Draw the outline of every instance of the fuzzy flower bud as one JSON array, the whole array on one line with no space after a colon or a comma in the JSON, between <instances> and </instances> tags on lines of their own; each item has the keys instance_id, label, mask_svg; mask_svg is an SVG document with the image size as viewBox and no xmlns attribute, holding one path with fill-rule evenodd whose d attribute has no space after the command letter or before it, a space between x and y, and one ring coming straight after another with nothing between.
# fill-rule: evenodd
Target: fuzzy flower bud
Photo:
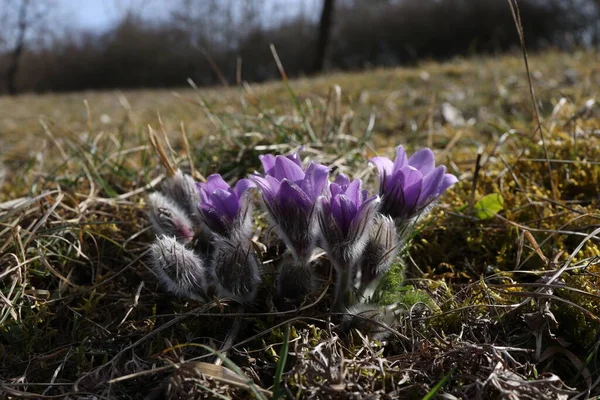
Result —
<instances>
[{"instance_id":1,"label":"fuzzy flower bud","mask_svg":"<svg viewBox=\"0 0 600 400\"><path fill-rule=\"evenodd\" d=\"M155 232L158 234L176 238L182 243L187 243L191 241L194 236L194 231L192 223L187 215L178 204L168 197L158 192L154 192L148 196L149 208L149 217Z\"/></svg>"},{"instance_id":2,"label":"fuzzy flower bud","mask_svg":"<svg viewBox=\"0 0 600 400\"><path fill-rule=\"evenodd\" d=\"M173 237L165 236L160 236L151 247L151 266L158 278L168 291L172 292L178 295L187 297L199 300L203 300L207 289L206 273L202 259L191 250L187 248Z\"/></svg>"},{"instance_id":3,"label":"fuzzy flower bud","mask_svg":"<svg viewBox=\"0 0 600 400\"><path fill-rule=\"evenodd\" d=\"M395 258L399 248L399 240L394 222L390 217L379 215L371 229L369 237L363 252L363 256L360 265L358 276L359 284L359 292L365 296L365 291L375 284L390 268Z\"/></svg>"},{"instance_id":4,"label":"fuzzy flower bud","mask_svg":"<svg viewBox=\"0 0 600 400\"><path fill-rule=\"evenodd\" d=\"M301 299L312 292L316 286L315 274L312 267L309 265L298 263L290 256L284 257L279 266L279 273L277 277L277 292L280 297L290 299Z\"/></svg>"},{"instance_id":5,"label":"fuzzy flower bud","mask_svg":"<svg viewBox=\"0 0 600 400\"><path fill-rule=\"evenodd\" d=\"M175 174L167 178L162 182L161 191L164 195L171 199L184 211L195 224L199 223L197 205L199 200L199 196L194 179L180 170L177 170Z\"/></svg>"},{"instance_id":6,"label":"fuzzy flower bud","mask_svg":"<svg viewBox=\"0 0 600 400\"><path fill-rule=\"evenodd\" d=\"M219 286L220 295L224 297L229 297L239 302L250 302L255 298L258 287L261 282L261 275L260 266L250 239L237 237L228 238L220 236L215 238L213 245L213 251L211 267L215 279Z\"/></svg>"}]
</instances>

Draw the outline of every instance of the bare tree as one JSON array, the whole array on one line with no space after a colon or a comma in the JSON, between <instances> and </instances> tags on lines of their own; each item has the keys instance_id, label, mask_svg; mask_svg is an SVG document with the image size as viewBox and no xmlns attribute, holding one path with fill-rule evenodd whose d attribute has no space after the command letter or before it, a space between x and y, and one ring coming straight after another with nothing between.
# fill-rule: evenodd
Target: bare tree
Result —
<instances>
[{"instance_id":1,"label":"bare tree","mask_svg":"<svg viewBox=\"0 0 600 400\"><path fill-rule=\"evenodd\" d=\"M4 30L8 32L8 39L5 35L4 41L9 43L12 35L12 45L8 53L8 65L5 74L6 86L9 94L14 95L17 93L17 86L16 82L22 56L30 38L44 31L46 27L45 24L49 21L48 17L54 9L54 0L17 0L11 1L9 0L5 6L3 20L5 21Z\"/></svg>"},{"instance_id":2,"label":"bare tree","mask_svg":"<svg viewBox=\"0 0 600 400\"><path fill-rule=\"evenodd\" d=\"M14 95L17 93L15 80L19 65L19 63L25 44L25 37L28 25L27 16L29 5L29 0L22 0L19 8L17 26L18 31L17 36L16 45L12 51L9 59L9 63L6 74L7 88L9 94Z\"/></svg>"},{"instance_id":3,"label":"bare tree","mask_svg":"<svg viewBox=\"0 0 600 400\"><path fill-rule=\"evenodd\" d=\"M319 26L316 54L313 66L313 72L316 73L322 71L324 67L326 53L331 31L334 8L334 0L324 0Z\"/></svg>"}]
</instances>

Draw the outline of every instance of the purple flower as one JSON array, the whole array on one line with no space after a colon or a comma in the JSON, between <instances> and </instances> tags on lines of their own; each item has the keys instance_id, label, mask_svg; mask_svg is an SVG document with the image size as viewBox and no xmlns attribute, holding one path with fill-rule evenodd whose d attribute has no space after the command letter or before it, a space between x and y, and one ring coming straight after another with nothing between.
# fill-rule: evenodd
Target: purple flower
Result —
<instances>
[{"instance_id":1,"label":"purple flower","mask_svg":"<svg viewBox=\"0 0 600 400\"><path fill-rule=\"evenodd\" d=\"M228 236L234 228L240 229L247 232L250 228L251 204L249 196L245 195L248 189L255 186L249 179L240 179L233 188L218 174L213 174L208 177L206 183L196 183L200 198L200 207L201 216L208 227L214 232L220 235Z\"/></svg>"},{"instance_id":2,"label":"purple flower","mask_svg":"<svg viewBox=\"0 0 600 400\"><path fill-rule=\"evenodd\" d=\"M446 168L442 166L435 167L435 161L433 152L427 148L419 150L408 159L403 146L398 146L396 158L394 162L385 157L374 157L369 161L378 168L380 183L379 191L382 198L381 213L392 217L397 223L416 216L425 209L442 194L445 190L458 181L454 175L446 173Z\"/></svg>"},{"instance_id":3,"label":"purple flower","mask_svg":"<svg viewBox=\"0 0 600 400\"><path fill-rule=\"evenodd\" d=\"M351 182L345 175L340 174L330 186L330 197L323 196L320 200L319 222L324 241L325 249L334 264L342 265L347 268L351 268L361 255L380 201L379 196L370 196L366 190L362 190L362 182L359 178Z\"/></svg>"},{"instance_id":4,"label":"purple flower","mask_svg":"<svg viewBox=\"0 0 600 400\"><path fill-rule=\"evenodd\" d=\"M299 160L289 156L277 156L272 159L264 155L262 160L267 176L253 175L252 178L261 191L266 208L281 238L291 252L294 258L298 260L307 260L314 246L315 239L316 221L314 210L317 198L322 194L328 182L329 168L313 162L304 171Z\"/></svg>"},{"instance_id":5,"label":"purple flower","mask_svg":"<svg viewBox=\"0 0 600 400\"><path fill-rule=\"evenodd\" d=\"M364 250L375 215L380 202L378 196L370 196L366 190L362 190L362 182L358 179L351 182L345 175L340 174L334 182L330 184L329 197L325 196L320 198L319 222L325 249L337 273L335 304L338 309L343 309L354 302L354 292L353 281L356 274L356 268Z\"/></svg>"}]
</instances>

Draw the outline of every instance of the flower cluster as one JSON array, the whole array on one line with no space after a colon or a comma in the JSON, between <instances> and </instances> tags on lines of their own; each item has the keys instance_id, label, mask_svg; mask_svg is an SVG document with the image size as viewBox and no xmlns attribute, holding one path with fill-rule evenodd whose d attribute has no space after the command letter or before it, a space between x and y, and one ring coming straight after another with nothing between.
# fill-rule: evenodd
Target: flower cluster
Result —
<instances>
[{"instance_id":1,"label":"flower cluster","mask_svg":"<svg viewBox=\"0 0 600 400\"><path fill-rule=\"evenodd\" d=\"M280 242L268 252L277 256L277 296L286 299L302 298L314 290L317 284L316 265L323 266L323 262L314 262L315 247L323 249L337 277L334 304L335 309L342 310L361 302L369 296L380 278L389 270L417 217L427 212L444 191L458 180L442 166L436 167L432 150L423 149L408 157L403 147L398 146L395 161L382 157L375 157L369 161L378 168L380 182L378 194L369 194L360 179L352 180L341 173L330 181L330 168L315 162L302 163L299 151L286 155L263 155L260 159L264 171L240 180L232 187L218 174L211 175L204 183L195 183L192 178L178 171L163 184L162 192L149 195L149 217L158 236L151 249L153 269L166 288L179 295L201 299L213 295L229 297L240 302L252 302L262 281L263 265L256 249L261 246L253 242L253 211L256 191Z\"/></svg>"}]
</instances>

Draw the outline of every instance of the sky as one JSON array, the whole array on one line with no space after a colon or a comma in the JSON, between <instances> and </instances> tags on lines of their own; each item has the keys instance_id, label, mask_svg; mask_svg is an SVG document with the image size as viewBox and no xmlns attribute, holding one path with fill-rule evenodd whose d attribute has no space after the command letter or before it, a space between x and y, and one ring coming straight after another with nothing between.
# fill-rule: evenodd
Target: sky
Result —
<instances>
[{"instance_id":1,"label":"sky","mask_svg":"<svg viewBox=\"0 0 600 400\"><path fill-rule=\"evenodd\" d=\"M159 17L169 10L169 5L174 3L168 0L58 0L58 4L66 23L78 28L85 28L90 30L101 31L109 28L125 14L128 9L132 9L141 12L142 16L154 19Z\"/></svg>"},{"instance_id":2,"label":"sky","mask_svg":"<svg viewBox=\"0 0 600 400\"><path fill-rule=\"evenodd\" d=\"M29 29L27 36L32 46L41 43L46 36L46 30L51 29L56 37L65 34L69 35L80 30L90 31L100 33L107 31L117 23L130 11L147 20L159 20L170 16L172 10L180 4L177 0L50 0L50 3L38 3L43 5L51 4L53 8L41 30ZM309 18L318 19L322 5L322 0L251 0L261 5L261 20L264 25L276 24L283 19L294 17L301 14ZM3 31L0 31L0 52L14 47L17 36L17 16L21 0L0 0L0 26L5 22ZM231 4L243 6L246 0L229 0ZM32 0L31 5L35 5L37 0ZM192 0L202 2L208 0ZM8 19L2 18L9 15Z\"/></svg>"},{"instance_id":3,"label":"sky","mask_svg":"<svg viewBox=\"0 0 600 400\"><path fill-rule=\"evenodd\" d=\"M144 17L152 19L158 19L163 15L168 15L172 6L175 2L171 0L57 0L61 16L65 23L75 28L84 28L89 30L100 31L108 29L124 15L129 8ZM292 16L300 12L312 13L315 9L319 9L321 0L264 0L267 10L276 10L277 15L287 15ZM243 0L237 0L242 4Z\"/></svg>"}]
</instances>

